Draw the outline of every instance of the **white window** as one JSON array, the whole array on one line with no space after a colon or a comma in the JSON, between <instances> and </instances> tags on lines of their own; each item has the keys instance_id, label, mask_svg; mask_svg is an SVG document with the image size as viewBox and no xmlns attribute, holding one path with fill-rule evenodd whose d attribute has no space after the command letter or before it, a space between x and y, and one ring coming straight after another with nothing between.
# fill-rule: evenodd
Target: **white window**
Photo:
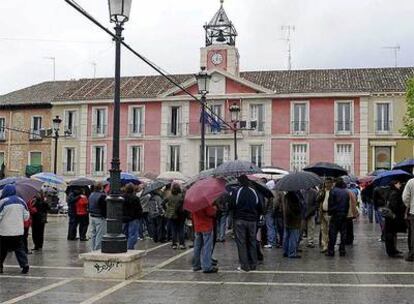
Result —
<instances>
[{"instance_id":1,"label":"white window","mask_svg":"<svg viewBox=\"0 0 414 304\"><path fill-rule=\"evenodd\" d=\"M391 123L390 110L390 103L377 103L376 106L376 131L379 132L390 132L391 130Z\"/></svg>"},{"instance_id":2,"label":"white window","mask_svg":"<svg viewBox=\"0 0 414 304\"><path fill-rule=\"evenodd\" d=\"M292 130L294 134L304 134L307 132L308 126L308 103L304 102L296 102L293 104L292 115Z\"/></svg>"},{"instance_id":3,"label":"white window","mask_svg":"<svg viewBox=\"0 0 414 304\"><path fill-rule=\"evenodd\" d=\"M40 152L30 152L29 157L29 164L32 166L41 166L42 164L42 153Z\"/></svg>"},{"instance_id":4,"label":"white window","mask_svg":"<svg viewBox=\"0 0 414 304\"><path fill-rule=\"evenodd\" d=\"M42 117L40 116L32 116L31 125L31 130L30 139L41 139L40 132L40 131L42 128Z\"/></svg>"},{"instance_id":5,"label":"white window","mask_svg":"<svg viewBox=\"0 0 414 304\"><path fill-rule=\"evenodd\" d=\"M96 175L100 175L104 174L105 168L105 147L103 146L95 146L93 149L93 156L92 170L95 176Z\"/></svg>"},{"instance_id":6,"label":"white window","mask_svg":"<svg viewBox=\"0 0 414 304\"><path fill-rule=\"evenodd\" d=\"M353 173L354 161L353 148L352 144L338 144L336 145L335 154L335 163L347 170L349 173Z\"/></svg>"},{"instance_id":7,"label":"white window","mask_svg":"<svg viewBox=\"0 0 414 304\"><path fill-rule=\"evenodd\" d=\"M106 132L107 124L107 112L106 108L95 108L94 111L93 122L94 120L93 128L93 132L95 136L105 136Z\"/></svg>"},{"instance_id":8,"label":"white window","mask_svg":"<svg viewBox=\"0 0 414 304\"><path fill-rule=\"evenodd\" d=\"M352 103L350 102L337 102L336 105L337 112L336 115L337 119L336 128L337 133L343 133L347 134L351 133L352 127Z\"/></svg>"},{"instance_id":9,"label":"white window","mask_svg":"<svg viewBox=\"0 0 414 304\"><path fill-rule=\"evenodd\" d=\"M263 104L251 104L250 107L250 120L251 126L252 128L255 123L256 125L256 131L263 132L264 130L264 108Z\"/></svg>"},{"instance_id":10,"label":"white window","mask_svg":"<svg viewBox=\"0 0 414 304\"><path fill-rule=\"evenodd\" d=\"M65 128L65 132L68 136L75 137L76 137L77 133L77 111L69 110L71 111L65 111L65 116L64 120Z\"/></svg>"},{"instance_id":11,"label":"white window","mask_svg":"<svg viewBox=\"0 0 414 304\"><path fill-rule=\"evenodd\" d=\"M181 107L177 106L173 106L171 107L170 108L170 120L168 126L168 135L173 136L180 136L182 133L181 114Z\"/></svg>"},{"instance_id":12,"label":"white window","mask_svg":"<svg viewBox=\"0 0 414 304\"><path fill-rule=\"evenodd\" d=\"M208 169L213 169L217 167L227 160L228 156L228 147L226 146L207 146L206 149L206 164L205 168Z\"/></svg>"},{"instance_id":13,"label":"white window","mask_svg":"<svg viewBox=\"0 0 414 304\"><path fill-rule=\"evenodd\" d=\"M5 130L6 125L6 121L4 117L0 117L0 140L5 140L6 138L6 128Z\"/></svg>"},{"instance_id":14,"label":"white window","mask_svg":"<svg viewBox=\"0 0 414 304\"><path fill-rule=\"evenodd\" d=\"M258 166L258 167L262 167L263 155L263 145L251 145L251 162Z\"/></svg>"},{"instance_id":15,"label":"white window","mask_svg":"<svg viewBox=\"0 0 414 304\"><path fill-rule=\"evenodd\" d=\"M64 160L63 167L64 165L64 170L63 170L65 174L74 174L75 172L75 148L65 148L64 156Z\"/></svg>"},{"instance_id":16,"label":"white window","mask_svg":"<svg viewBox=\"0 0 414 304\"><path fill-rule=\"evenodd\" d=\"M306 144L294 144L292 145L291 158L291 170L294 171L301 171L302 169L308 165L308 145Z\"/></svg>"},{"instance_id":17,"label":"white window","mask_svg":"<svg viewBox=\"0 0 414 304\"><path fill-rule=\"evenodd\" d=\"M138 135L142 135L143 131L143 126L144 122L143 119L143 108L141 107L132 107L131 110L130 117L131 115L130 128L130 134L133 135L137 136Z\"/></svg>"},{"instance_id":18,"label":"white window","mask_svg":"<svg viewBox=\"0 0 414 304\"><path fill-rule=\"evenodd\" d=\"M143 165L142 158L142 147L140 146L131 146L130 149L130 170L133 172L142 172L142 163Z\"/></svg>"},{"instance_id":19,"label":"white window","mask_svg":"<svg viewBox=\"0 0 414 304\"><path fill-rule=\"evenodd\" d=\"M168 170L171 171L179 171L181 170L180 157L180 146L177 145L173 145L169 147L169 166Z\"/></svg>"}]
</instances>

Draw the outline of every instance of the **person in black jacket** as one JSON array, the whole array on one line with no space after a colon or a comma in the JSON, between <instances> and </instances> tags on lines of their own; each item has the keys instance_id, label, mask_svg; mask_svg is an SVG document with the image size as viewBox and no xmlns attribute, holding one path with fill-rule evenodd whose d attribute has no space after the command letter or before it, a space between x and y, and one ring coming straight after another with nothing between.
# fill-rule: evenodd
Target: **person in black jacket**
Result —
<instances>
[{"instance_id":1,"label":"person in black jacket","mask_svg":"<svg viewBox=\"0 0 414 304\"><path fill-rule=\"evenodd\" d=\"M33 251L41 250L43 248L44 238L45 225L47 222L47 213L50 208L49 203L48 205L47 200L43 191L38 193L33 201L33 208L37 210L32 216L32 238L34 245Z\"/></svg>"},{"instance_id":2,"label":"person in black jacket","mask_svg":"<svg viewBox=\"0 0 414 304\"><path fill-rule=\"evenodd\" d=\"M105 233L107 229L106 224L106 195L103 190L103 186L100 182L94 186L93 191L89 197L89 206L88 206L90 218L91 238L91 246L92 250L96 251L101 249L102 238Z\"/></svg>"},{"instance_id":3,"label":"person in black jacket","mask_svg":"<svg viewBox=\"0 0 414 304\"><path fill-rule=\"evenodd\" d=\"M72 188L67 190L67 197L68 211L69 223L67 239L70 240L76 240L78 222L76 214L76 203L77 201L80 197L82 193L80 188Z\"/></svg>"},{"instance_id":4,"label":"person in black jacket","mask_svg":"<svg viewBox=\"0 0 414 304\"><path fill-rule=\"evenodd\" d=\"M337 178L335 186L330 192L328 204L328 213L331 217L329 227L329 234L328 251L325 256L334 256L335 246L337 238L339 232L341 236L341 240L339 248L340 256L345 256L346 230L346 221L349 210L350 204L350 194L347 189L346 185L342 178Z\"/></svg>"},{"instance_id":5,"label":"person in black jacket","mask_svg":"<svg viewBox=\"0 0 414 304\"><path fill-rule=\"evenodd\" d=\"M142 209L139 198L136 195L135 191L135 187L132 183L125 185L125 193L123 196L124 200L123 207L123 233L127 236L128 250L133 250L138 240L139 224L139 219L141 219L143 214Z\"/></svg>"},{"instance_id":6,"label":"person in black jacket","mask_svg":"<svg viewBox=\"0 0 414 304\"><path fill-rule=\"evenodd\" d=\"M385 237L385 242L386 252L389 257L402 257L402 252L397 249L397 232L406 232L406 225L404 217L405 217L406 208L402 200L402 185L400 181L393 180L390 185L390 191L388 196L387 207L393 212L387 217L385 217L384 233Z\"/></svg>"},{"instance_id":7,"label":"person in black jacket","mask_svg":"<svg viewBox=\"0 0 414 304\"><path fill-rule=\"evenodd\" d=\"M238 179L241 185L242 186L231 193L231 209L233 210L234 226L237 247L239 256L240 266L238 270L248 271L256 269L257 263L257 252L256 243L257 223L261 214L262 214L263 206L262 202L257 193L253 188L249 187L249 180L246 175L242 175Z\"/></svg>"}]
</instances>

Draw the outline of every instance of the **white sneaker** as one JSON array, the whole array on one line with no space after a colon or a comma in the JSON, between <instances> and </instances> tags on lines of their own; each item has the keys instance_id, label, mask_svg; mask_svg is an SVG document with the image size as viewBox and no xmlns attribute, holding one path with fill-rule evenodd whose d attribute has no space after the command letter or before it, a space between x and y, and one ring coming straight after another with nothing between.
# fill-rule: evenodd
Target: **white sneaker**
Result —
<instances>
[{"instance_id":1,"label":"white sneaker","mask_svg":"<svg viewBox=\"0 0 414 304\"><path fill-rule=\"evenodd\" d=\"M270 244L268 244L263 247L269 249L273 248L274 247Z\"/></svg>"},{"instance_id":2,"label":"white sneaker","mask_svg":"<svg viewBox=\"0 0 414 304\"><path fill-rule=\"evenodd\" d=\"M238 266L236 270L239 272L247 272L247 271L242 269L240 265L239 268Z\"/></svg>"}]
</instances>

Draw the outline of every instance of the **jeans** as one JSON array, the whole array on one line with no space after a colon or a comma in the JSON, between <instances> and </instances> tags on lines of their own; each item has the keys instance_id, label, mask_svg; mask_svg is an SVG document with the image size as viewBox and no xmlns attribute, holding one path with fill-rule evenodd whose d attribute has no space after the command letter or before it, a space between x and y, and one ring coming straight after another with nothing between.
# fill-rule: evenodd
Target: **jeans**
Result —
<instances>
[{"instance_id":1,"label":"jeans","mask_svg":"<svg viewBox=\"0 0 414 304\"><path fill-rule=\"evenodd\" d=\"M297 256L297 252L299 241L300 233L301 229L294 229L286 228L284 232L284 236L283 247L284 255L291 257Z\"/></svg>"},{"instance_id":2,"label":"jeans","mask_svg":"<svg viewBox=\"0 0 414 304\"><path fill-rule=\"evenodd\" d=\"M164 242L165 240L165 233L164 220L162 216L158 216L150 218L150 222L151 228L153 234L153 238L154 242Z\"/></svg>"},{"instance_id":3,"label":"jeans","mask_svg":"<svg viewBox=\"0 0 414 304\"><path fill-rule=\"evenodd\" d=\"M172 244L175 245L179 242L180 245L185 245L184 236L184 221L180 221L176 219L171 219L169 220L169 224L172 234Z\"/></svg>"},{"instance_id":4,"label":"jeans","mask_svg":"<svg viewBox=\"0 0 414 304\"><path fill-rule=\"evenodd\" d=\"M194 254L192 264L193 269L198 269L201 267L203 271L210 271L212 268L212 256L213 234L213 230L208 232L195 232L194 249Z\"/></svg>"},{"instance_id":5,"label":"jeans","mask_svg":"<svg viewBox=\"0 0 414 304\"><path fill-rule=\"evenodd\" d=\"M20 267L22 268L28 266L28 261L24 246L24 236L0 236L0 266L3 267L3 264L6 258L9 251L14 251L15 255Z\"/></svg>"},{"instance_id":6,"label":"jeans","mask_svg":"<svg viewBox=\"0 0 414 304\"><path fill-rule=\"evenodd\" d=\"M255 222L248 221L237 219L235 219L234 222L235 240L237 245L240 265L240 266L244 271L255 270L257 266L257 250L256 245L257 223Z\"/></svg>"},{"instance_id":7,"label":"jeans","mask_svg":"<svg viewBox=\"0 0 414 304\"><path fill-rule=\"evenodd\" d=\"M269 245L276 246L276 238L275 219L273 215L274 214L266 214L265 217L266 228L267 234L267 244Z\"/></svg>"},{"instance_id":8,"label":"jeans","mask_svg":"<svg viewBox=\"0 0 414 304\"><path fill-rule=\"evenodd\" d=\"M102 217L91 217L90 219L91 233L91 247L93 251L100 250L101 248L102 238L105 233L106 235L107 228L106 219Z\"/></svg>"},{"instance_id":9,"label":"jeans","mask_svg":"<svg viewBox=\"0 0 414 304\"><path fill-rule=\"evenodd\" d=\"M341 241L339 246L339 250L341 254L345 254L346 232L347 224L346 226L347 220L347 216L344 214L339 214L331 216L329 227L329 232L328 253L332 255L333 255L335 250L335 246L337 239L337 234L340 233L341 237Z\"/></svg>"},{"instance_id":10,"label":"jeans","mask_svg":"<svg viewBox=\"0 0 414 304\"><path fill-rule=\"evenodd\" d=\"M217 218L218 234L218 241L224 241L225 237L227 220L227 216L226 214L222 214Z\"/></svg>"},{"instance_id":11,"label":"jeans","mask_svg":"<svg viewBox=\"0 0 414 304\"><path fill-rule=\"evenodd\" d=\"M129 222L123 224L123 232L127 238L127 245L128 250L134 250L136 244L138 240L139 220L136 219Z\"/></svg>"},{"instance_id":12,"label":"jeans","mask_svg":"<svg viewBox=\"0 0 414 304\"><path fill-rule=\"evenodd\" d=\"M368 218L370 223L373 223L374 211L374 207L372 203L368 202L367 205L367 210Z\"/></svg>"}]
</instances>

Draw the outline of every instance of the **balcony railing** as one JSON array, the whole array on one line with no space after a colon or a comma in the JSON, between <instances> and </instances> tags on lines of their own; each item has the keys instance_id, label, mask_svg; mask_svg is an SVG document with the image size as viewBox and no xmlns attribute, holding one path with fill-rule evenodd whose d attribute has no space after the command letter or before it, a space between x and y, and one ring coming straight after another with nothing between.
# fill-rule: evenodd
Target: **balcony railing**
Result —
<instances>
[{"instance_id":1,"label":"balcony railing","mask_svg":"<svg viewBox=\"0 0 414 304\"><path fill-rule=\"evenodd\" d=\"M29 140L42 140L41 134L41 130L39 129L30 129Z\"/></svg>"},{"instance_id":2,"label":"balcony railing","mask_svg":"<svg viewBox=\"0 0 414 304\"><path fill-rule=\"evenodd\" d=\"M263 134L265 130L265 122L263 121L257 122L259 121L252 121L248 122L246 127L249 129L249 135L263 135Z\"/></svg>"},{"instance_id":3,"label":"balcony railing","mask_svg":"<svg viewBox=\"0 0 414 304\"><path fill-rule=\"evenodd\" d=\"M384 135L392 133L392 128L393 126L392 121L388 120L389 121L382 120L378 120L376 121L375 122L375 133L381 135L381 134Z\"/></svg>"},{"instance_id":4,"label":"balcony railing","mask_svg":"<svg viewBox=\"0 0 414 304\"><path fill-rule=\"evenodd\" d=\"M336 124L335 130L336 134L350 134L352 133L353 123L352 121L336 121L335 126Z\"/></svg>"},{"instance_id":5,"label":"balcony railing","mask_svg":"<svg viewBox=\"0 0 414 304\"><path fill-rule=\"evenodd\" d=\"M2 131L4 130L0 131L0 141L5 141L6 139L6 131Z\"/></svg>"},{"instance_id":6,"label":"balcony railing","mask_svg":"<svg viewBox=\"0 0 414 304\"><path fill-rule=\"evenodd\" d=\"M96 168L96 163L93 163L92 161L91 168L91 172L93 176L104 176L106 173L106 168L105 164L102 166L98 166L100 167ZM100 169L98 170L95 169Z\"/></svg>"},{"instance_id":7,"label":"balcony railing","mask_svg":"<svg viewBox=\"0 0 414 304\"><path fill-rule=\"evenodd\" d=\"M294 135L305 135L309 133L309 122L307 121L292 121L291 124L291 133Z\"/></svg>"},{"instance_id":8,"label":"balcony railing","mask_svg":"<svg viewBox=\"0 0 414 304\"><path fill-rule=\"evenodd\" d=\"M175 164L167 163L166 166L166 170L169 171L176 172L180 172L182 169L182 162L180 162Z\"/></svg>"},{"instance_id":9,"label":"balcony railing","mask_svg":"<svg viewBox=\"0 0 414 304\"><path fill-rule=\"evenodd\" d=\"M129 172L138 173L142 173L143 171L143 163L138 164L128 163L128 170Z\"/></svg>"},{"instance_id":10,"label":"balcony railing","mask_svg":"<svg viewBox=\"0 0 414 304\"><path fill-rule=\"evenodd\" d=\"M168 123L167 126L167 136L174 137L179 136L183 136L184 134L184 129L186 128L186 124L182 123L178 123L174 124Z\"/></svg>"},{"instance_id":11,"label":"balcony railing","mask_svg":"<svg viewBox=\"0 0 414 304\"><path fill-rule=\"evenodd\" d=\"M92 125L92 135L95 137L102 137L106 136L107 130L107 125L105 124L101 124L103 125Z\"/></svg>"},{"instance_id":12,"label":"balcony railing","mask_svg":"<svg viewBox=\"0 0 414 304\"><path fill-rule=\"evenodd\" d=\"M130 136L139 137L143 136L144 128L144 124L136 124L130 123L129 126L129 134Z\"/></svg>"}]
</instances>

